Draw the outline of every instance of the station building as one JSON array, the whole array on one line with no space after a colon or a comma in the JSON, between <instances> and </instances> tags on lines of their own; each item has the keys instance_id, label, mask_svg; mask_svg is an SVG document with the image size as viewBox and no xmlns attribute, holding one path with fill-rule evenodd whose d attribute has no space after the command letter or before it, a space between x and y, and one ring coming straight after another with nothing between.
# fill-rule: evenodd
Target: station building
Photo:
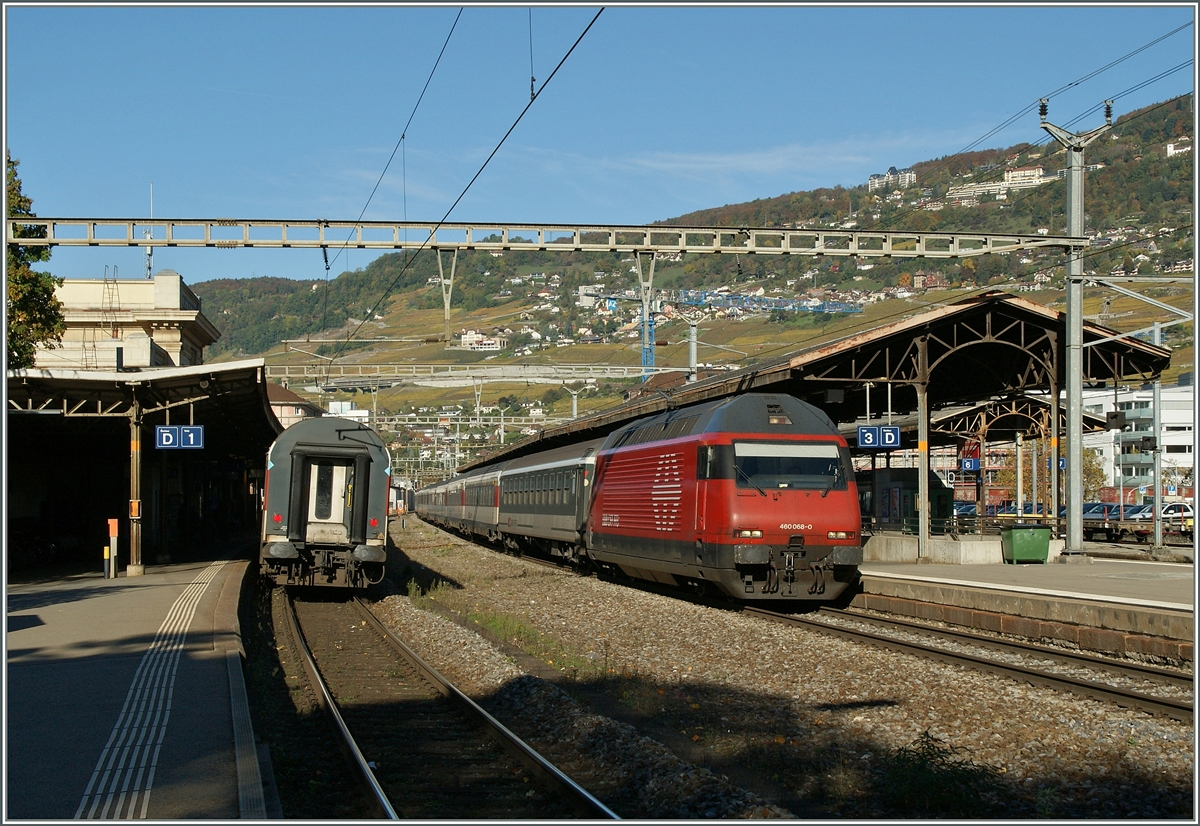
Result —
<instances>
[{"instance_id":1,"label":"station building","mask_svg":"<svg viewBox=\"0 0 1200 826\"><path fill-rule=\"evenodd\" d=\"M136 368L179 367L203 364L203 349L219 340L220 333L202 311L201 301L174 270L162 269L149 279L65 279L54 293L62 304L66 329L60 347L37 349L36 364L37 368L87 370Z\"/></svg>"}]
</instances>

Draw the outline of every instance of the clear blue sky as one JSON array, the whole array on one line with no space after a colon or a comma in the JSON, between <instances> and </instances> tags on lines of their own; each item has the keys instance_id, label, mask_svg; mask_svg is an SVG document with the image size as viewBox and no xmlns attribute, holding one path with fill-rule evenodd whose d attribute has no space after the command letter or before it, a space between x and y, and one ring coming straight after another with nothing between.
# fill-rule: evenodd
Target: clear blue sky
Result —
<instances>
[{"instance_id":1,"label":"clear blue sky","mask_svg":"<svg viewBox=\"0 0 1200 826\"><path fill-rule=\"evenodd\" d=\"M1056 7L608 7L453 213L449 221L641 224L711 207L826 186L863 184L870 174L958 152L1042 97L1195 20L1193 5L1070 6ZM39 216L145 218L153 181L155 217L164 218L356 219L389 159L458 11L458 7L60 7L5 6L5 140ZM466 7L403 143L364 217L373 220L440 220L530 99L530 22L528 6ZM1049 120L1064 125L1095 105L1195 58L1195 24L1051 99ZM154 266L178 269L189 282L256 275L323 278L324 266L318 251L158 250ZM533 7L533 72L539 87L600 7ZM61 276L96 279L115 264L123 278L142 277L140 249L59 249L45 268ZM1194 90L1194 65L1117 99L1116 115ZM1045 138L1034 111L975 148L1001 147ZM339 257L332 273L364 267L377 254L354 250ZM1103 123L1095 113L1071 128L1081 131Z\"/></svg>"}]
</instances>

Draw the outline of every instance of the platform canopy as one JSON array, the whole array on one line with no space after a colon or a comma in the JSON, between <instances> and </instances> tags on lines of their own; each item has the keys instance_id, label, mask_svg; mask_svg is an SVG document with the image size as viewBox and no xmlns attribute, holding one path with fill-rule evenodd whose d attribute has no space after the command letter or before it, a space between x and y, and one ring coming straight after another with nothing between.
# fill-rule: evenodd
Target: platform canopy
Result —
<instances>
[{"instance_id":1,"label":"platform canopy","mask_svg":"<svg viewBox=\"0 0 1200 826\"><path fill-rule=\"evenodd\" d=\"M986 438L992 442L1013 440L1019 433L1025 438L1046 438L1052 431L1052 405L1047 395L1035 396L1022 394L1014 397L995 399L971 404L946 407L931 414L929 424L931 446L953 445L964 439ZM915 449L919 423L915 412L892 417L890 424L900 428L901 442L897 449ZM1082 424L1084 433L1106 431L1106 417L1084 412ZM857 440L857 425L866 424L865 418L854 422L840 424L839 429L854 450ZM1066 405L1058 404L1059 433L1066 429ZM886 414L881 414L873 408L871 425L889 424Z\"/></svg>"},{"instance_id":2,"label":"platform canopy","mask_svg":"<svg viewBox=\"0 0 1200 826\"><path fill-rule=\"evenodd\" d=\"M122 418L128 420L137 408L145 427L163 424L205 426L205 450L212 454L265 457L267 449L281 428L267 400L264 360L257 359L218 364L111 371L49 369L9 370L7 376L7 409L10 424L32 422L36 416L75 421L80 427L89 419Z\"/></svg>"},{"instance_id":3,"label":"platform canopy","mask_svg":"<svg viewBox=\"0 0 1200 826\"><path fill-rule=\"evenodd\" d=\"M548 429L467 466L472 467L579 440L603 436L625 422L666 409L749 391L788 393L822 408L838 425L864 420L869 406L873 418L887 411L890 384L892 416L915 416L918 411L918 389L923 388L931 422L939 410L1040 394L1055 398L1066 385L1066 315L1060 312L1004 292L990 291L935 307L899 321L802 350L780 359L685 386L670 393L656 392L611 409ZM1144 383L1156 379L1170 364L1170 351L1087 321L1083 327L1083 384L1096 387L1118 382Z\"/></svg>"}]
</instances>

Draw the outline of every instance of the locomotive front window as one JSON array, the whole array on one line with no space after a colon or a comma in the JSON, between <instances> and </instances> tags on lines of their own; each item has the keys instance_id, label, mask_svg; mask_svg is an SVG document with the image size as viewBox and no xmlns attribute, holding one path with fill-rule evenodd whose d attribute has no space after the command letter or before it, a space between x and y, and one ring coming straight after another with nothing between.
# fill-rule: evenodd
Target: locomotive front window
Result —
<instances>
[{"instance_id":1,"label":"locomotive front window","mask_svg":"<svg viewBox=\"0 0 1200 826\"><path fill-rule=\"evenodd\" d=\"M849 459L848 453L834 443L770 442L734 442L735 477L739 487L816 489L825 490L845 490L847 486Z\"/></svg>"}]
</instances>

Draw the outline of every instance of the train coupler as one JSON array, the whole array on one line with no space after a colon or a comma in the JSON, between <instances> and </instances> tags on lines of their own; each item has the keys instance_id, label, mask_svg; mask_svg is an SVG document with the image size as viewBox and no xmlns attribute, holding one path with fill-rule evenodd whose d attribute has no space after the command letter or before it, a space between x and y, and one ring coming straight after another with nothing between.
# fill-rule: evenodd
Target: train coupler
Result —
<instances>
[{"instance_id":1,"label":"train coupler","mask_svg":"<svg viewBox=\"0 0 1200 826\"><path fill-rule=\"evenodd\" d=\"M790 584L796 582L795 569L795 560L796 554L792 552L785 552L783 555L784 568L783 569L783 582Z\"/></svg>"}]
</instances>

